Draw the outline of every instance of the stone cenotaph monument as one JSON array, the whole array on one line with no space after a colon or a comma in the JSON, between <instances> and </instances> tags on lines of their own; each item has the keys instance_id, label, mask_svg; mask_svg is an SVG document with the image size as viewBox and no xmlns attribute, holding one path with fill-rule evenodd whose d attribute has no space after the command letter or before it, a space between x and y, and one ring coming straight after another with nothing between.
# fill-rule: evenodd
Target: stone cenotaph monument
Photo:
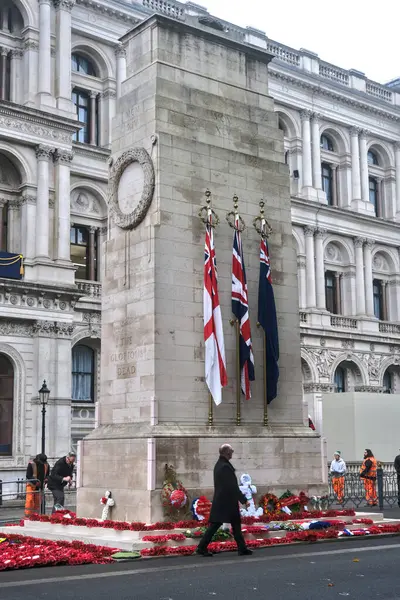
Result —
<instances>
[{"instance_id":1,"label":"stone cenotaph monument","mask_svg":"<svg viewBox=\"0 0 400 600\"><path fill-rule=\"evenodd\" d=\"M268 94L268 64L273 56L228 30L216 20L187 15L184 22L163 16L152 16L121 38L127 54L127 73L113 126L113 143L110 170L110 232L104 247L106 275L103 284L101 368L101 386L97 428L80 443L78 516L97 516L104 489L111 490L115 501L113 519L153 522L162 518L160 491L163 484L165 464L172 464L192 498L204 493L212 499L212 471L221 443L230 442L235 449L234 464L238 472L250 473L259 492L303 491L319 495L324 488L325 468L321 439L308 428L302 397L296 255L292 239L288 167L284 163L283 140L272 98ZM203 314L204 226L198 215L207 187L212 191L213 208L221 221L214 231L220 302L224 327L228 382L220 405L214 408L214 425L208 423L209 395L205 382ZM233 231L225 220L235 194L246 226L242 236L247 279L256 379L252 384L252 398L241 405L241 426L236 425L235 329L231 325L231 275ZM280 340L280 374L278 396L269 406L269 425L263 425L263 338L256 325L259 266L259 236L252 225L262 198L265 203L265 215L272 228L269 244Z\"/></svg>"}]
</instances>

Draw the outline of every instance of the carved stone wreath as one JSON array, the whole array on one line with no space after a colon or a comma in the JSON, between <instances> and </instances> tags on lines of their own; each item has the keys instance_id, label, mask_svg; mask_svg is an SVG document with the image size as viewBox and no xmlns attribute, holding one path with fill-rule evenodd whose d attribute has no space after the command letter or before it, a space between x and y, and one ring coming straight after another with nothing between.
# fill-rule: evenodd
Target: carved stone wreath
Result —
<instances>
[{"instance_id":1,"label":"carved stone wreath","mask_svg":"<svg viewBox=\"0 0 400 600\"><path fill-rule=\"evenodd\" d=\"M126 230L135 228L142 222L145 217L153 199L155 183L155 174L152 159L144 148L134 148L123 153L111 166L108 193L110 210L115 223L122 229ZM119 204L118 195L119 182L126 168L131 164L136 162L139 163L143 170L144 180L141 198L137 206L131 213L125 214L121 211Z\"/></svg>"}]
</instances>

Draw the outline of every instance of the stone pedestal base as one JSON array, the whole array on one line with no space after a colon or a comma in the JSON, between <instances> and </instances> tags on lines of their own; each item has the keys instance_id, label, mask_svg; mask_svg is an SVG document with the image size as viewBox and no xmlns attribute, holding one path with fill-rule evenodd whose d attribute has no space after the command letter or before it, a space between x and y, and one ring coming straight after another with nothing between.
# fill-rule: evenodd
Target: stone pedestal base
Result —
<instances>
[{"instance_id":1,"label":"stone pedestal base","mask_svg":"<svg viewBox=\"0 0 400 600\"><path fill-rule=\"evenodd\" d=\"M116 503L113 509L113 519L119 520L153 522L163 519L160 492L163 484L165 464L174 465L178 478L189 492L191 500L203 494L212 500L213 488L213 468L218 456L218 447L225 442L231 443L234 449L233 463L239 479L242 473L249 473L260 494L268 491L280 495L289 488L294 494L303 491L312 495L319 495L327 492L326 462L321 439L306 427L275 426L272 430L255 425L239 427L229 426L209 428L187 426L183 428L173 424L166 424L153 426L126 424L99 427L82 441L79 462L80 471L77 504L78 515L82 517L95 517L99 512L99 502L106 489L111 490Z\"/></svg>"}]
</instances>

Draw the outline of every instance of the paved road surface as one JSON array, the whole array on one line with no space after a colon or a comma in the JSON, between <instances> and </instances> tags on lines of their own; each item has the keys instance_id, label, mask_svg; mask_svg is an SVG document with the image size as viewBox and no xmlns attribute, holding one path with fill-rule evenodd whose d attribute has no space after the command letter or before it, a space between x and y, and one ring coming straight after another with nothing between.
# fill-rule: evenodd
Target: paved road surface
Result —
<instances>
[{"instance_id":1,"label":"paved road surface","mask_svg":"<svg viewBox=\"0 0 400 600\"><path fill-rule=\"evenodd\" d=\"M58 567L0 573L0 600L131 600L274 600L339 600L344 597L356 600L396 600L400 598L399 556L400 550L400 537L385 539L358 540L292 547L278 547L260 550L251 557L241 558L232 553L215 556L209 559L195 557L161 558L105 566L93 565L82 567Z\"/></svg>"}]
</instances>

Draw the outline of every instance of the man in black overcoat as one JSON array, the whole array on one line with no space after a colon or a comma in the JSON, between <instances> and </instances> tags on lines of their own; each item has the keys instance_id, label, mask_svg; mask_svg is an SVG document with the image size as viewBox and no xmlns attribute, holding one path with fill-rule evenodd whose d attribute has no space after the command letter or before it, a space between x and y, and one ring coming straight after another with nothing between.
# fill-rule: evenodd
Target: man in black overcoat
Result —
<instances>
[{"instance_id":1,"label":"man in black overcoat","mask_svg":"<svg viewBox=\"0 0 400 600\"><path fill-rule=\"evenodd\" d=\"M202 556L212 556L212 554L207 548L214 535L223 523L231 523L233 535L238 547L238 551L239 555L251 555L252 551L247 548L241 529L241 522L239 508L239 502L242 504L247 504L247 499L240 490L237 481L234 468L230 462L234 451L230 445L224 443L219 450L219 458L214 468L214 496L211 509L209 521L209 526L199 543L196 553Z\"/></svg>"}]
</instances>

